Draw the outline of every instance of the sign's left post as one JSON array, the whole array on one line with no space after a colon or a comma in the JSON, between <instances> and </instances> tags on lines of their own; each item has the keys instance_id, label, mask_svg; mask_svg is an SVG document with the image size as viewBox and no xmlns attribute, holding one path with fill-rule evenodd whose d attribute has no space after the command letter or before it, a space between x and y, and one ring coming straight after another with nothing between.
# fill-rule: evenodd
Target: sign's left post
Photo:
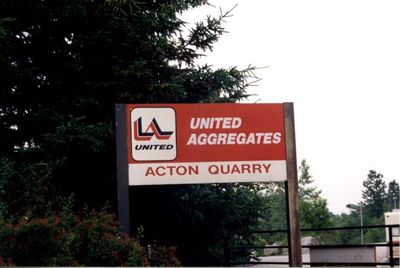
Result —
<instances>
[{"instance_id":1,"label":"sign's left post","mask_svg":"<svg viewBox=\"0 0 400 268\"><path fill-rule=\"evenodd\" d=\"M128 161L127 140L128 140L127 125L127 112L126 114L127 105L123 104L115 104L115 128L116 142L117 180L118 202L118 217L122 230L130 235L130 210L129 203L130 205L129 188Z\"/></svg>"}]
</instances>

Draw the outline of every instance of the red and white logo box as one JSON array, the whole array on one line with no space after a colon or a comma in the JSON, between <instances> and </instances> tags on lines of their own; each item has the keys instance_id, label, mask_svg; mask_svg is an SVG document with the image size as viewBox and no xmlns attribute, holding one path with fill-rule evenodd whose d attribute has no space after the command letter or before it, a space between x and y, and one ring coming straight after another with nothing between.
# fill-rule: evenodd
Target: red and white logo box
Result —
<instances>
[{"instance_id":1,"label":"red and white logo box","mask_svg":"<svg viewBox=\"0 0 400 268\"><path fill-rule=\"evenodd\" d=\"M151 161L174 160L177 154L176 145L176 116L174 108L164 107L142 107L140 108L133 108L130 114L130 118L132 150L131 158L137 161Z\"/></svg>"}]
</instances>

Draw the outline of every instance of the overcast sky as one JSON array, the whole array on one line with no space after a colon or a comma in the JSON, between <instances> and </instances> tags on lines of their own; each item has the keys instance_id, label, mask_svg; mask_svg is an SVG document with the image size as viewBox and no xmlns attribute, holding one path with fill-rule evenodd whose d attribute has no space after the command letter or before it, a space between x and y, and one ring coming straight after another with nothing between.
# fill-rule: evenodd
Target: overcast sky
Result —
<instances>
[{"instance_id":1,"label":"overcast sky","mask_svg":"<svg viewBox=\"0 0 400 268\"><path fill-rule=\"evenodd\" d=\"M216 67L238 66L243 68L249 65L268 68L259 69L255 72L262 80L250 92L257 94L248 101L265 103L286 102L294 102L295 112L298 163L303 159L307 160L316 185L322 192L323 197L327 199L330 210L335 213L347 212L346 204L361 202L362 183L371 169L383 174L386 182L400 179L400 79L400 1L374 0L315 0L311 1L261 0L210 0L215 7L199 8L183 16L186 21L201 20L208 14L219 14L219 6L224 12L238 4L225 24L227 32L215 46L214 51L198 62L200 64L208 63Z\"/></svg>"}]
</instances>

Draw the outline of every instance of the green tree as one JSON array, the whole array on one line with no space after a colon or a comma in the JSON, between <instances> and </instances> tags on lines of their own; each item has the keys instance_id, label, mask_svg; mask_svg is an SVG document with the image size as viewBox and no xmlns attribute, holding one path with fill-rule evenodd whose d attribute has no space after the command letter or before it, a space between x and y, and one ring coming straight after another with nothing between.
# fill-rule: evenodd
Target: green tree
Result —
<instances>
[{"instance_id":1,"label":"green tree","mask_svg":"<svg viewBox=\"0 0 400 268\"><path fill-rule=\"evenodd\" d=\"M301 229L310 228L324 228L332 226L331 217L327 204L327 200L321 196L321 191L317 187L313 185L314 181L310 173L310 167L304 158L299 165L299 186L300 208L300 223ZM266 189L265 196L267 207L265 213L263 225L263 229L270 230L283 230L287 228L285 187L282 183L277 183L275 184L270 184ZM286 243L286 234L281 234L279 233L265 236L265 239L270 243L278 241ZM307 235L311 235L320 239L321 243L331 238L331 233L311 232L313 233L302 234L303 236Z\"/></svg>"},{"instance_id":2,"label":"green tree","mask_svg":"<svg viewBox=\"0 0 400 268\"><path fill-rule=\"evenodd\" d=\"M266 202L261 193L264 185L250 184L216 184L214 185L180 185L144 187L134 188L132 192L133 199L132 204L132 218L135 228L143 227L144 233L143 243L147 244L154 239L163 244L171 244L177 246L177 253L184 266L209 266L222 265L224 261L224 249L228 247L250 245L255 241L255 237L245 233L253 230L258 229L264 217ZM232 257L242 261L250 257L250 250L236 251Z\"/></svg>"},{"instance_id":3,"label":"green tree","mask_svg":"<svg viewBox=\"0 0 400 268\"><path fill-rule=\"evenodd\" d=\"M307 163L305 159L303 159L300 164L299 168L299 172L300 174L298 184L299 182L299 194L302 200L312 200L319 196L321 194L321 190L317 190L317 187L311 185L314 181L309 171L310 167Z\"/></svg>"},{"instance_id":4,"label":"green tree","mask_svg":"<svg viewBox=\"0 0 400 268\"><path fill-rule=\"evenodd\" d=\"M362 192L362 201L365 205L366 218L378 218L382 216L384 212L384 207L385 201L387 197L386 189L387 187L385 182L383 179L383 175L373 170L370 170L366 180L363 183L364 190Z\"/></svg>"},{"instance_id":5,"label":"green tree","mask_svg":"<svg viewBox=\"0 0 400 268\"><path fill-rule=\"evenodd\" d=\"M266 188L263 194L265 199L266 208L263 215L261 229L266 230L287 230L287 218L286 211L287 213L286 199L285 188L284 183L280 182L274 183L269 183ZM260 235L268 244L272 244L275 242L279 242L283 244L287 244L287 237L286 233L268 233Z\"/></svg>"},{"instance_id":6,"label":"green tree","mask_svg":"<svg viewBox=\"0 0 400 268\"><path fill-rule=\"evenodd\" d=\"M310 167L307 163L305 159L303 159L300 164L299 169L299 184L300 206L300 223L302 229L307 228L325 228L331 226L330 216L329 210L327 206L327 200L321 196L321 190L318 190L317 187L313 186L314 180L310 172ZM316 236L321 242L323 242L330 239L331 234L329 233L313 232L308 235Z\"/></svg>"},{"instance_id":7,"label":"green tree","mask_svg":"<svg viewBox=\"0 0 400 268\"><path fill-rule=\"evenodd\" d=\"M330 220L329 210L327 206L327 200L321 197L321 190L317 190L317 187L313 186L314 180L311 175L309 171L310 167L307 163L305 159L303 159L299 167L300 176L299 177L299 187L300 201L301 223L302 228L318 228L329 227L330 225L329 218Z\"/></svg>"},{"instance_id":8,"label":"green tree","mask_svg":"<svg viewBox=\"0 0 400 268\"><path fill-rule=\"evenodd\" d=\"M0 96L1 102L0 151L13 159L24 157L34 161L64 161L54 171L52 178L59 189L66 193L75 192L78 200L96 205L107 199L115 200L116 196L109 189L115 187L114 166L115 159L113 130L114 104L128 102L136 103L167 102L233 102L247 97L246 90L251 69L239 70L235 68L212 70L210 66L195 66L195 60L201 56L204 50L210 49L224 31L222 22L228 13L216 18L209 17L189 31L188 36L183 36L185 24L177 15L190 8L204 5L208 1L121 1L90 1L70 0L66 1L16 0L6 0L0 2L0 18L11 17L14 21L8 21L6 35L0 43ZM95 184L96 192L91 190Z\"/></svg>"},{"instance_id":9,"label":"green tree","mask_svg":"<svg viewBox=\"0 0 400 268\"><path fill-rule=\"evenodd\" d=\"M351 209L350 213L343 213L339 215L335 215L332 217L333 225L336 227L349 227L360 226L360 210L355 206L350 206L355 209ZM332 243L342 244L346 245L347 244L360 244L362 240L361 237L361 231L357 229L353 230L344 230L336 231L335 234L334 239Z\"/></svg>"},{"instance_id":10,"label":"green tree","mask_svg":"<svg viewBox=\"0 0 400 268\"><path fill-rule=\"evenodd\" d=\"M115 208L116 202L114 111L114 103L236 102L247 97L246 89L254 80L253 68L239 70L235 67L215 70L208 66L197 66L196 61L206 50L210 50L224 31L223 22L229 13L207 18L185 33L185 23L178 15L189 9L208 4L206 0L176 0L154 1L124 0L1 0L0 5L0 18L12 18L1 22L0 59L0 151L2 164L0 190L0 201L2 217L10 221L26 216L43 217L57 209L57 196L68 196L74 192L78 204L99 207L109 200ZM143 225L147 237L179 246L178 251L183 260L207 264L221 263L222 245L229 237L225 230L242 230L254 227L259 221L259 212L262 208L259 192L251 185L236 185L136 188L134 196L134 206L139 205L133 212L134 224Z\"/></svg>"},{"instance_id":11,"label":"green tree","mask_svg":"<svg viewBox=\"0 0 400 268\"><path fill-rule=\"evenodd\" d=\"M389 182L388 186L387 199L386 203L389 210L390 211L397 208L397 209L400 208L400 192L399 183L395 180L393 180Z\"/></svg>"},{"instance_id":12,"label":"green tree","mask_svg":"<svg viewBox=\"0 0 400 268\"><path fill-rule=\"evenodd\" d=\"M398 183L394 180L389 183L388 191L385 181L383 181L383 175L371 169L368 174L367 179L363 181L362 200L356 204L348 204L347 208L351 209L349 214L333 215L334 226L350 226L373 225L379 225L384 224L384 212L392 209L396 206L395 199L398 203L399 188ZM366 243L382 242L385 238L385 230L377 228L375 229L364 229L361 237L361 230L349 230L337 232L336 239L339 243L348 244L356 244L361 242Z\"/></svg>"}]
</instances>

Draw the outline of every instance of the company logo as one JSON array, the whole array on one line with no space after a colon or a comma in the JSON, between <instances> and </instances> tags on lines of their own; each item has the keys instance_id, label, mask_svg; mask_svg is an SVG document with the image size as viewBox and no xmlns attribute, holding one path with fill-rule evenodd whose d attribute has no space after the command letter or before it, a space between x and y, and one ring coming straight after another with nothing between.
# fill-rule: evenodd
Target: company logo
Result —
<instances>
[{"instance_id":1,"label":"company logo","mask_svg":"<svg viewBox=\"0 0 400 268\"><path fill-rule=\"evenodd\" d=\"M147 141L151 140L154 135L158 140L168 140L174 132L172 131L162 131L160 127L155 118L153 118L151 122L148 126L146 130L143 133L142 117L139 117L134 123L134 136L135 140L140 141Z\"/></svg>"},{"instance_id":2,"label":"company logo","mask_svg":"<svg viewBox=\"0 0 400 268\"><path fill-rule=\"evenodd\" d=\"M131 112L131 130L132 158L137 161L147 161L170 160L174 160L177 154L176 143L176 118L175 109L167 107L157 108L148 107L144 108L140 107L141 108L134 108Z\"/></svg>"}]
</instances>

